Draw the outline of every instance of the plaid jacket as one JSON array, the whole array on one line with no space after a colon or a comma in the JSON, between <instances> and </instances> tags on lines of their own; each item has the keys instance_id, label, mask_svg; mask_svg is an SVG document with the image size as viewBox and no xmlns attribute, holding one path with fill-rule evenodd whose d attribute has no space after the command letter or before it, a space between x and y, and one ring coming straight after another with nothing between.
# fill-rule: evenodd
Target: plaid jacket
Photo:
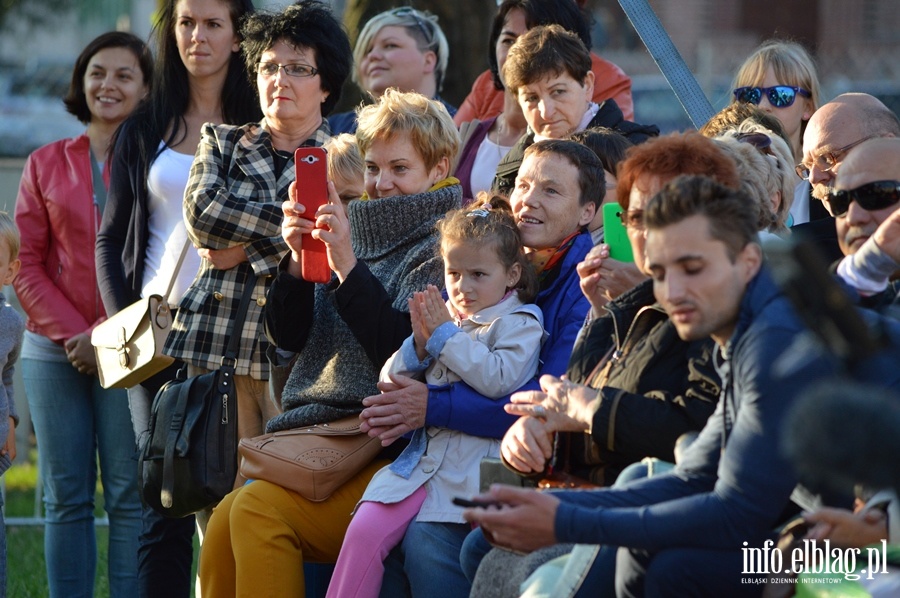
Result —
<instances>
[{"instance_id":1,"label":"plaid jacket","mask_svg":"<svg viewBox=\"0 0 900 598\"><path fill-rule=\"evenodd\" d=\"M180 302L173 328L166 341L165 353L191 364L211 370L218 369L227 344L229 332L248 276L256 277L255 288L241 336L236 375L249 375L258 380L268 379L268 369L265 353L268 344L263 331L263 310L269 285L287 248L281 236L282 213L281 204L287 197L288 185L296 179L292 156L279 178L275 178L270 136L262 123L237 126L204 124L201 139L185 191L184 217L188 234L195 247L221 249L240 244L245 247L249 260L229 270L217 270L205 259L193 283ZM320 146L331 136L328 124L324 119L322 125L302 146Z\"/></svg>"}]
</instances>

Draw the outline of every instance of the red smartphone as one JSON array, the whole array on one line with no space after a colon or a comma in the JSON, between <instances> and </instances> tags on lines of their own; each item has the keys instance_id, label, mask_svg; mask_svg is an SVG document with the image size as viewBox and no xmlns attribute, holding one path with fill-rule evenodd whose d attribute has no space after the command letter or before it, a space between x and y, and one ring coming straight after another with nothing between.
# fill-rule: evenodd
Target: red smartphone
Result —
<instances>
[{"instance_id":1,"label":"red smartphone","mask_svg":"<svg viewBox=\"0 0 900 598\"><path fill-rule=\"evenodd\" d=\"M300 147L295 152L296 183L297 199L305 208L305 215L313 219L318 208L328 201L326 150L320 147ZM301 270L303 279L311 282L329 283L332 274L328 264L325 244L309 235L304 235L302 239L301 252Z\"/></svg>"}]
</instances>

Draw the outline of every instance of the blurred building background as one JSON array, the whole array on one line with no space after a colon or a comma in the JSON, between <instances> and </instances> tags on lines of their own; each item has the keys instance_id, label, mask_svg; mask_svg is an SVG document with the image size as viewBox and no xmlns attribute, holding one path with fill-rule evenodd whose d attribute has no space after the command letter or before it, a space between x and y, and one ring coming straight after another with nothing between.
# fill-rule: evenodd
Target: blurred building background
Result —
<instances>
[{"instance_id":1,"label":"blurred building background","mask_svg":"<svg viewBox=\"0 0 900 598\"><path fill-rule=\"evenodd\" d=\"M716 108L729 101L731 77L739 64L759 42L770 37L786 37L802 42L817 58L826 99L850 89L877 94L896 111L900 110L900 12L896 0L649 0L658 16ZM14 5L6 16L0 36L0 156L22 156L52 139L76 134L82 127L64 112L59 98L68 83L69 68L84 43L110 29L130 30L146 39L150 31L158 0L12 0ZM451 43L450 67L442 95L453 104L461 102L475 76L486 67L488 31L497 0L331 0L336 12L344 15L352 37L367 17L388 7L407 4L436 13ZM682 129L690 124L616 0L588 0L583 3L593 19L594 50L618 64L635 79L636 119L658 124L665 130ZM361 100L355 88L348 86L340 109L348 109ZM285 4L285 0L256 0L258 8L276 8Z\"/></svg>"}]
</instances>

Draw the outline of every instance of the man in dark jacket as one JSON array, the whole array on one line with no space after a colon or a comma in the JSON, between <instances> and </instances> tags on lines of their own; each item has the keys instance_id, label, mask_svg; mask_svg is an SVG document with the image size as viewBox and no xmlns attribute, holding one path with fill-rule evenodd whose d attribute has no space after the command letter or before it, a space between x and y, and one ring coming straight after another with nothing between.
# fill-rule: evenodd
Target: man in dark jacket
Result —
<instances>
[{"instance_id":1,"label":"man in dark jacket","mask_svg":"<svg viewBox=\"0 0 900 598\"><path fill-rule=\"evenodd\" d=\"M493 185L493 191L509 196L526 148L537 140L566 138L569 134L596 126L609 127L637 144L660 133L655 125L641 125L625 120L621 111L613 99L597 104L592 101L594 83L590 53L578 36L555 24L535 27L520 36L510 50L503 68L503 78L509 92L516 94L528 126L527 131L500 162Z\"/></svg>"},{"instance_id":2,"label":"man in dark jacket","mask_svg":"<svg viewBox=\"0 0 900 598\"><path fill-rule=\"evenodd\" d=\"M778 448L785 413L808 387L832 374L836 363L823 353L790 351L791 344L804 328L763 267L753 204L746 196L701 177L685 177L674 180L649 202L643 218L647 233L646 261L653 278L654 292L683 340L692 341L709 336L717 343L716 365L724 386L717 409L674 472L632 483L621 489L550 494L497 486L480 499L501 502L500 509L468 509L466 518L481 525L500 545L526 551L559 542L617 545L616 591L623 596L759 596L761 569L746 566L747 551L765 549L796 484L796 475ZM593 412L586 408L593 396L574 396L566 382L544 376L541 381L546 393L523 393L514 397L516 403L533 403L532 414L571 418L591 429ZM880 355L866 360L858 374L869 381L897 389L900 384L895 355Z\"/></svg>"}]
</instances>

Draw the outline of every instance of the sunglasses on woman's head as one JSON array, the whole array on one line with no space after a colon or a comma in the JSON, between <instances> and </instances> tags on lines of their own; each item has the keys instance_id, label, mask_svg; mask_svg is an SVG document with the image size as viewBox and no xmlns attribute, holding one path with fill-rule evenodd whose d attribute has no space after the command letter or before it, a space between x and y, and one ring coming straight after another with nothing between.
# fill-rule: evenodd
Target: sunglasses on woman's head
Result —
<instances>
[{"instance_id":1,"label":"sunglasses on woman's head","mask_svg":"<svg viewBox=\"0 0 900 598\"><path fill-rule=\"evenodd\" d=\"M843 216L848 212L851 202L855 201L863 209L869 211L876 211L891 207L900 202L900 180L883 180L869 183L850 190L837 190L828 194L824 200L833 216L838 217Z\"/></svg>"},{"instance_id":2,"label":"sunglasses on woman's head","mask_svg":"<svg viewBox=\"0 0 900 598\"><path fill-rule=\"evenodd\" d=\"M791 106L794 102L798 93L807 98L811 97L811 93L803 88L792 86L779 85L771 87L740 87L733 90L734 97L738 102L758 105L764 93L772 107L781 108L785 108Z\"/></svg>"},{"instance_id":3,"label":"sunglasses on woman's head","mask_svg":"<svg viewBox=\"0 0 900 598\"><path fill-rule=\"evenodd\" d=\"M738 133L735 138L740 142L749 144L755 147L760 153L774 156L774 153L771 147L772 141L768 135L758 132L754 132L752 133Z\"/></svg>"},{"instance_id":4,"label":"sunglasses on woman's head","mask_svg":"<svg viewBox=\"0 0 900 598\"><path fill-rule=\"evenodd\" d=\"M434 45L434 36L433 29L428 25L432 25L431 21L426 17L413 8L407 6L394 9L390 11L390 15L401 17L411 17L414 21L419 30L423 35L428 48Z\"/></svg>"}]
</instances>

